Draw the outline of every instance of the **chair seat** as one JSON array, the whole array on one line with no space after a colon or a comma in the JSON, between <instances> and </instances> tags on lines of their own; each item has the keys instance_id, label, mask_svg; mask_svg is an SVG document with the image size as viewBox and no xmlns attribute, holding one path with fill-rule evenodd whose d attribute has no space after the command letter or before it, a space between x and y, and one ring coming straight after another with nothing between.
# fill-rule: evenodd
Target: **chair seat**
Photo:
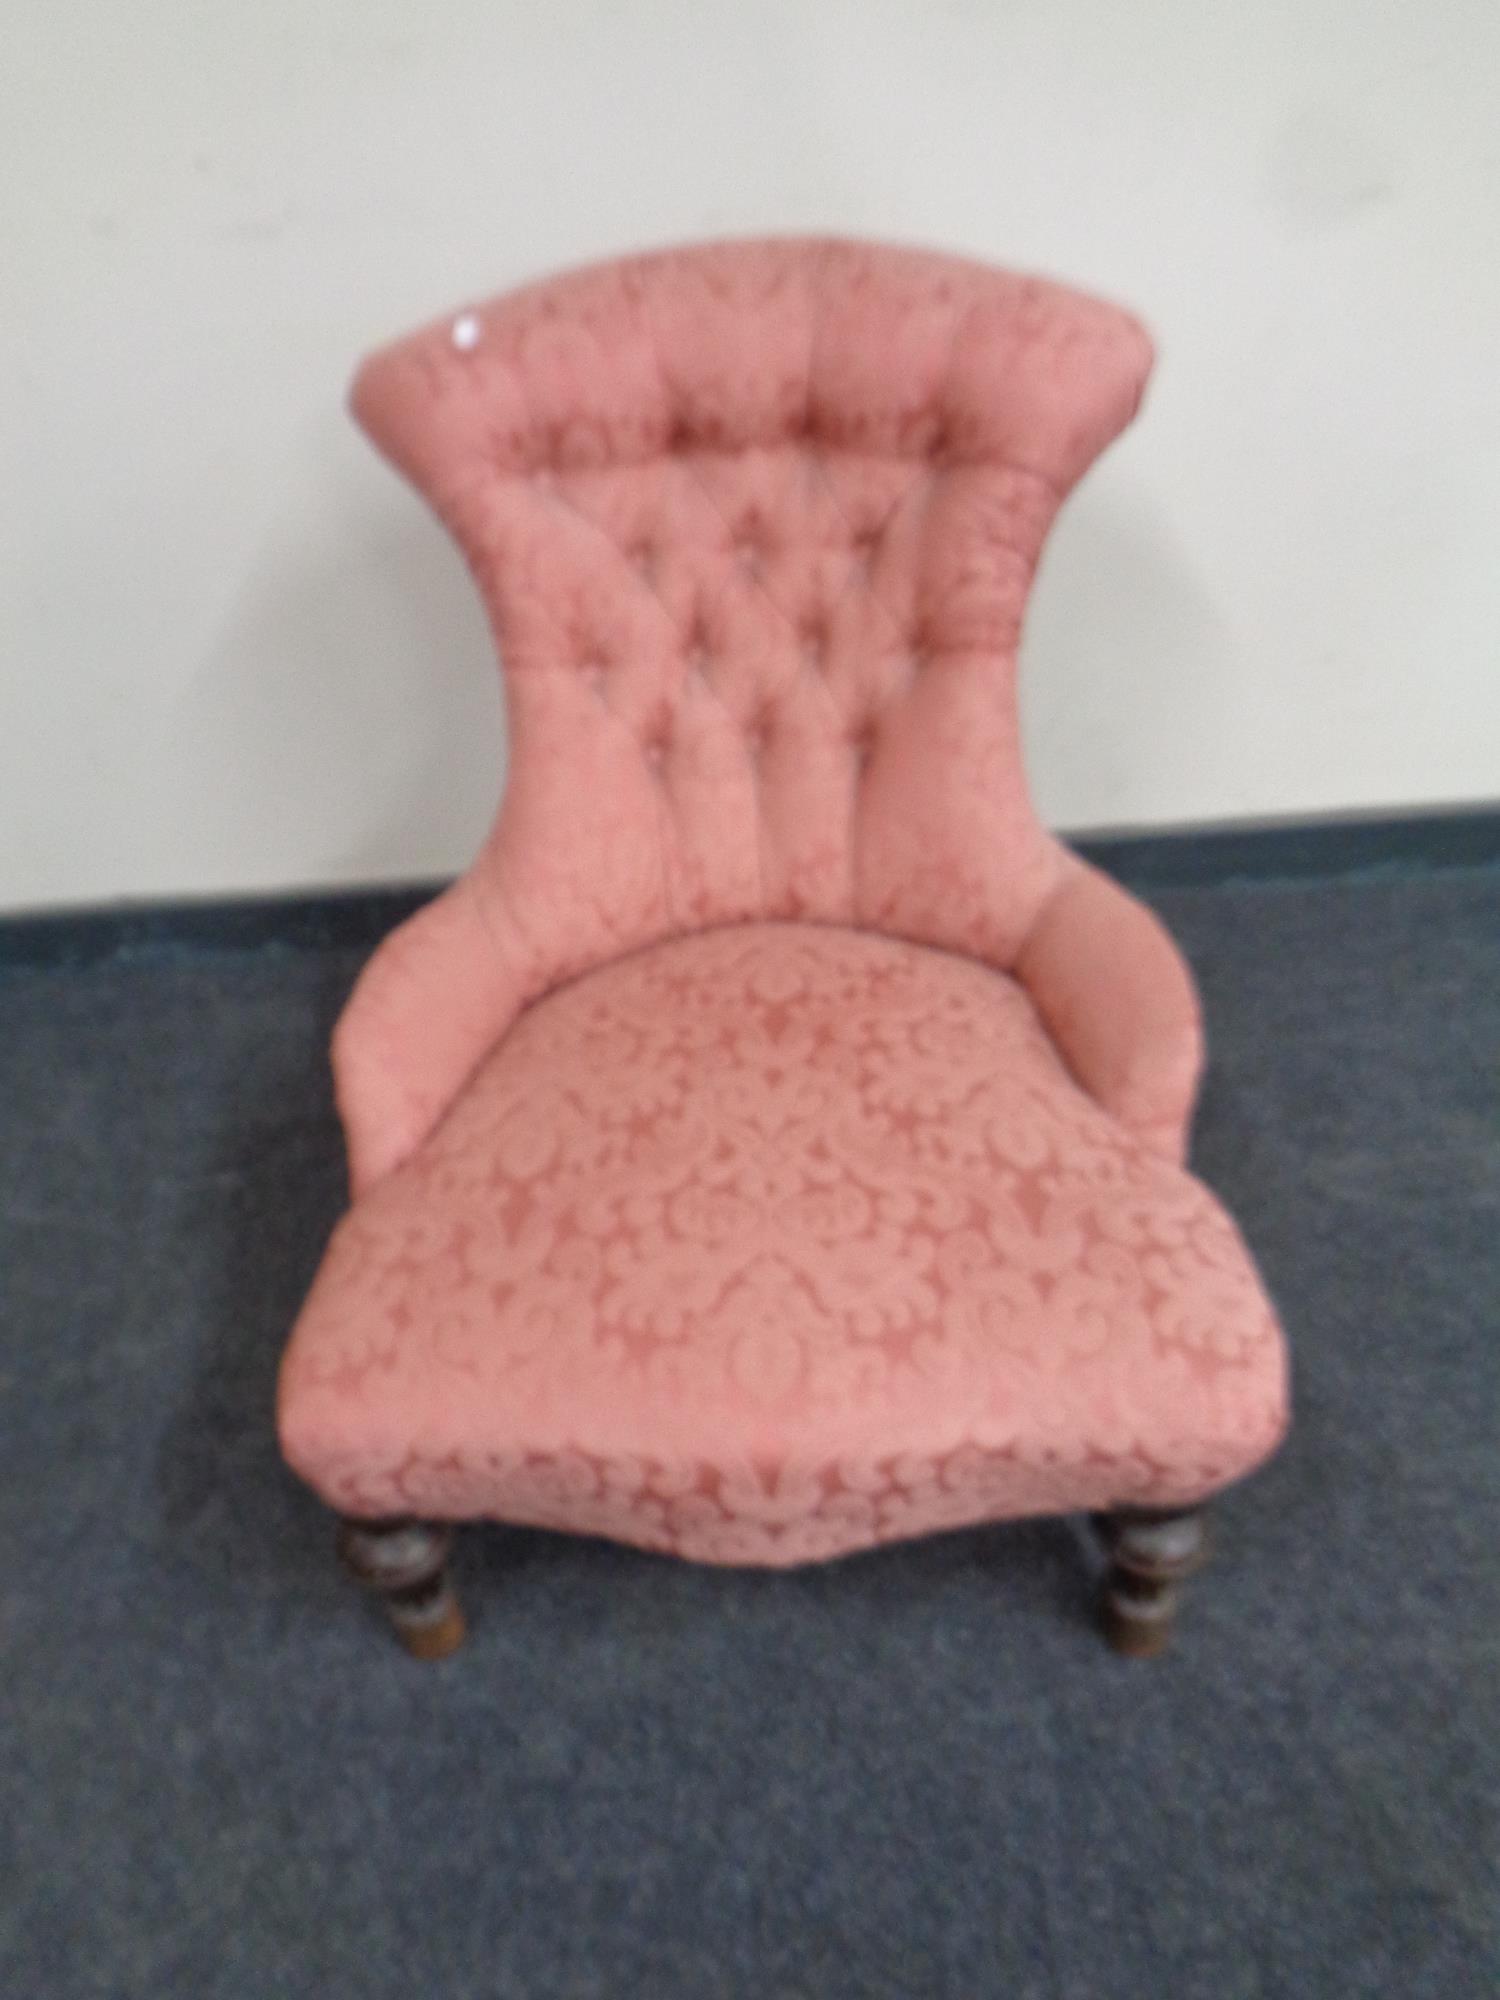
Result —
<instances>
[{"instance_id":1,"label":"chair seat","mask_svg":"<svg viewBox=\"0 0 1500 2000\"><path fill-rule=\"evenodd\" d=\"M1189 1505L1249 1470L1273 1449L1285 1424L1285 1356L1276 1320L1235 1226L1205 1186L1131 1136L1074 1084L1018 983L963 957L865 932L795 924L757 924L700 932L621 959L553 992L522 1015L418 1154L360 1198L339 1227L291 1341L282 1377L282 1436L291 1463L344 1513L494 1518L594 1533L710 1561L787 1564L977 1520L1126 1504Z\"/></svg>"}]
</instances>

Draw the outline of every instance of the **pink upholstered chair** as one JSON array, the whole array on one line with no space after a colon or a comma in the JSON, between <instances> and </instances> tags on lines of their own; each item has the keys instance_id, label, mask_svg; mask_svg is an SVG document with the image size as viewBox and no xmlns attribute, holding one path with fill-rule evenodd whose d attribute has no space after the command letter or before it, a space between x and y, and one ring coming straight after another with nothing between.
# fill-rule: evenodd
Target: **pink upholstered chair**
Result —
<instances>
[{"instance_id":1,"label":"pink upholstered chair","mask_svg":"<svg viewBox=\"0 0 1500 2000\"><path fill-rule=\"evenodd\" d=\"M1123 1648L1154 1651L1168 1633L1178 1579L1200 1553L1200 1504L1272 1451L1286 1418L1284 1342L1235 1225L1182 1163L1201 1050L1191 978L1158 921L1037 823L1020 764L1013 674L1024 606L1044 534L1067 491L1136 411L1152 353L1126 313L1054 285L939 256L832 241L780 241L673 251L597 266L461 312L374 355L356 380L356 415L457 536L486 600L505 665L512 761L497 822L470 871L378 950L339 1023L332 1051L354 1189L285 1356L278 1419L289 1463L342 1515L345 1557L384 1594L414 1652L447 1652L464 1630L444 1569L448 1522L483 1517L601 1535L705 1562L798 1564L941 1528L1055 1511L1094 1512L1108 1544L1107 1628Z\"/></svg>"}]
</instances>

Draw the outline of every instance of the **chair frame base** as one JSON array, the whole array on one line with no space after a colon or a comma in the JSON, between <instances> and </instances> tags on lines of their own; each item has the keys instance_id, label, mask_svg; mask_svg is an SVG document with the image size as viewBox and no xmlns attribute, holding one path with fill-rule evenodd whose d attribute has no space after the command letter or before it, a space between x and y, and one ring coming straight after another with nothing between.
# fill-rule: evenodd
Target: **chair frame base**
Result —
<instances>
[{"instance_id":1,"label":"chair frame base","mask_svg":"<svg viewBox=\"0 0 1500 2000\"><path fill-rule=\"evenodd\" d=\"M1118 1654L1136 1659L1160 1656L1170 1644L1183 1580L1203 1566L1209 1549L1205 1508L1186 1510L1122 1508L1092 1517L1109 1560L1099 1596L1103 1636ZM382 1600L401 1644L417 1659L439 1660L457 1651L467 1635L466 1619L447 1571L454 1533L450 1524L405 1517L340 1520L337 1541L339 1555L356 1580Z\"/></svg>"}]
</instances>

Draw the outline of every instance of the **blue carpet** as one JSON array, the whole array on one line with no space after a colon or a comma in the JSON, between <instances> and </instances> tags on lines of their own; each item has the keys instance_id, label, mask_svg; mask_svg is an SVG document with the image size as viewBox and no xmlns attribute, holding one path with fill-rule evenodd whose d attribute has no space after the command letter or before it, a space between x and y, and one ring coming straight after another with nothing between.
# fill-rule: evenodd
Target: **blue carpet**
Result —
<instances>
[{"instance_id":1,"label":"blue carpet","mask_svg":"<svg viewBox=\"0 0 1500 2000\"><path fill-rule=\"evenodd\" d=\"M1066 1522L965 1533L786 1576L698 1570L596 1544L499 1529L471 1534L459 1557L472 1643L443 1668L408 1663L333 1565L324 1515L280 1468L269 1420L278 1349L340 1204L343 1168L326 1085L324 1041L359 954L346 947L136 953L0 975L0 1691L0 1993L24 2000L521 1996L523 2000L876 2000L1218 2000L1491 1994L1500 1974L1500 879L1484 868L1429 877L1155 891L1202 979L1214 1045L1196 1163L1239 1216L1285 1314L1296 1353L1297 1431L1280 1460L1221 1506L1217 1559L1191 1591L1176 1655L1156 1664L1118 1662L1090 1629L1090 1551Z\"/></svg>"}]
</instances>

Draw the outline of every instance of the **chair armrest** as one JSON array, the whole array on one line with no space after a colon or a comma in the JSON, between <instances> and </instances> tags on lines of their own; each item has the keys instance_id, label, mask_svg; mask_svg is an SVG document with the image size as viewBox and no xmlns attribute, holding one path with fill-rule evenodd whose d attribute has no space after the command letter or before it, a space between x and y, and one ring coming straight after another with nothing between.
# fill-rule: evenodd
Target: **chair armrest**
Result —
<instances>
[{"instance_id":1,"label":"chair armrest","mask_svg":"<svg viewBox=\"0 0 1500 2000\"><path fill-rule=\"evenodd\" d=\"M335 1094L348 1148L351 1189L354 1197L398 1167L430 1134L474 1070L515 1017L526 996L524 975L499 947L472 877L466 875L386 937L366 966L334 1030L332 1048Z\"/></svg>"},{"instance_id":2,"label":"chair armrest","mask_svg":"<svg viewBox=\"0 0 1500 2000\"><path fill-rule=\"evenodd\" d=\"M1153 913L1095 868L1069 854L1061 878L1034 921L1013 967L1073 1075L1090 1095L1153 1150L1180 1162L1186 1155L1189 1124L1204 1060L1201 1012L1191 973L1172 939Z\"/></svg>"}]
</instances>

